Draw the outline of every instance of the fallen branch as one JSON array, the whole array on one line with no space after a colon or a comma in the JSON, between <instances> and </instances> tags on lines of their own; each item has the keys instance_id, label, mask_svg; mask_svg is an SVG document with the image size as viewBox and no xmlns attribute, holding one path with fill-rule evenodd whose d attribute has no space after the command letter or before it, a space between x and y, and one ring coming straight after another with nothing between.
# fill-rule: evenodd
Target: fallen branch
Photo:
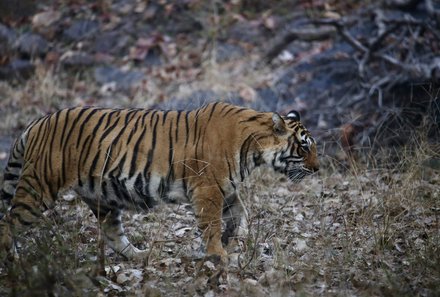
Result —
<instances>
[{"instance_id":1,"label":"fallen branch","mask_svg":"<svg viewBox=\"0 0 440 297\"><path fill-rule=\"evenodd\" d=\"M385 31L374 41L369 45L365 45L351 35L346 28L347 21L341 20L318 20L313 23L320 25L327 25L334 26L343 39L355 49L360 52L363 56L359 66L359 73L361 77L363 77L365 65L370 59L370 57L382 60L402 71L406 72L410 78L418 78L424 80L431 80L431 74L435 69L439 67L438 63L432 63L428 64L420 63L415 64L413 63L406 63L392 56L382 53L377 52L378 46L384 39L384 38L397 29L393 27Z\"/></svg>"},{"instance_id":2,"label":"fallen branch","mask_svg":"<svg viewBox=\"0 0 440 297\"><path fill-rule=\"evenodd\" d=\"M426 9L429 15L433 18L438 22L440 22L440 10L435 9L434 4L433 6L432 0L425 0L425 3Z\"/></svg>"},{"instance_id":3,"label":"fallen branch","mask_svg":"<svg viewBox=\"0 0 440 297\"><path fill-rule=\"evenodd\" d=\"M311 41L320 41L328 39L334 36L336 32L334 28L328 27L330 28L312 28L296 30L290 30L287 34L282 37L280 41L276 42L274 46L266 53L264 59L266 63L269 63L283 51L285 47L286 47L292 42L296 40L306 41L310 42Z\"/></svg>"}]
</instances>

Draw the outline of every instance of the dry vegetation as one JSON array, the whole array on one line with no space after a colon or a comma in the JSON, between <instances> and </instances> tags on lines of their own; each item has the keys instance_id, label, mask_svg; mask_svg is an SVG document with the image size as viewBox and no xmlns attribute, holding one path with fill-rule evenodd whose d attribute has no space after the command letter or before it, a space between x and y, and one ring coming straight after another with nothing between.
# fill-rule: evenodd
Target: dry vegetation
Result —
<instances>
[{"instance_id":1,"label":"dry vegetation","mask_svg":"<svg viewBox=\"0 0 440 297\"><path fill-rule=\"evenodd\" d=\"M434 296L440 294L440 173L436 162L440 157L438 148L426 136L424 130L420 130L407 146L393 150L386 148L374 152L368 148L349 157L335 159L328 155L321 155L322 169L318 175L308 178L299 184L293 184L269 170L258 171L242 186L241 196L247 208L249 229L244 229L240 237L228 247L231 256L229 266L224 271L214 262L203 258L200 236L190 205L163 205L150 213L125 213L126 231L137 245L152 250L145 262L127 261L106 248L102 258L99 230L92 214L84 204L73 197L63 197L54 212L48 213L41 225L20 237L20 259L11 266L0 265L0 295L25 296L121 296L134 295L157 296L247 296L340 295ZM37 113L44 112L34 106L60 106L69 94L55 78L41 76L21 87L1 86L6 93L24 98L32 90L34 100L40 100L45 104L38 105L17 101L24 109L15 116L11 114L10 124L17 128ZM332 144L320 142L321 149Z\"/></svg>"},{"instance_id":2,"label":"dry vegetation","mask_svg":"<svg viewBox=\"0 0 440 297\"><path fill-rule=\"evenodd\" d=\"M67 197L37 230L33 230L22 237L19 261L11 267L1 266L2 293L23 296L59 295L64 296L107 294L113 296L139 295L154 296L200 295L205 296L245 296L342 295L432 296L440 294L440 228L440 173L423 164L434 154L422 143L415 147L401 152L400 162L381 162L379 167L372 155L371 164L353 163L350 169L341 170L339 165L323 157L327 166L319 175L308 179L300 184L293 184L267 170L258 171L242 187L241 195L247 207L249 228L229 248L231 256L227 272L218 271L215 265L201 256L199 232L194 228L195 220L189 205L163 205L153 212L140 214L127 213L125 217L127 231L136 244L151 249L150 255L143 263L124 260L107 249L104 260L99 257L99 232L92 214L81 202ZM100 275L102 259L104 263L105 276Z\"/></svg>"}]
</instances>

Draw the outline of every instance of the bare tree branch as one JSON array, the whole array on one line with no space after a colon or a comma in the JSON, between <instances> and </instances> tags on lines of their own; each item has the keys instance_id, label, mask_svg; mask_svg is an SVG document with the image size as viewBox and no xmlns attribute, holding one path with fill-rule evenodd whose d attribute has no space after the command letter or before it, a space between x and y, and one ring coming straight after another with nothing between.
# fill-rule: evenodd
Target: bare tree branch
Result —
<instances>
[{"instance_id":1,"label":"bare tree branch","mask_svg":"<svg viewBox=\"0 0 440 297\"><path fill-rule=\"evenodd\" d=\"M331 28L312 28L297 30L290 30L287 34L282 37L280 41L276 42L274 46L266 53L265 58L265 62L270 62L282 52L286 46L287 46L292 42L296 40L307 41L319 41L329 39L335 35L335 29L330 27Z\"/></svg>"},{"instance_id":2,"label":"bare tree branch","mask_svg":"<svg viewBox=\"0 0 440 297\"><path fill-rule=\"evenodd\" d=\"M434 4L433 6L432 0L425 0L425 3L426 9L429 15L434 18L437 22L440 22L440 10L435 9Z\"/></svg>"}]
</instances>

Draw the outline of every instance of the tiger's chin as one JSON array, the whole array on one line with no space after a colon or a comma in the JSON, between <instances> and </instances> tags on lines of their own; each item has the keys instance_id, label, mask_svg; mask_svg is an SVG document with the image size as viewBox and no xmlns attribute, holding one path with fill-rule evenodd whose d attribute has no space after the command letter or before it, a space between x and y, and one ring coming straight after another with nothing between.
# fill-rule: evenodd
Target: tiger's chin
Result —
<instances>
[{"instance_id":1,"label":"tiger's chin","mask_svg":"<svg viewBox=\"0 0 440 297\"><path fill-rule=\"evenodd\" d=\"M288 169L287 172L288 177L292 182L297 183L301 182L306 176L313 174L313 171L307 169L303 167L299 168L296 168Z\"/></svg>"}]
</instances>

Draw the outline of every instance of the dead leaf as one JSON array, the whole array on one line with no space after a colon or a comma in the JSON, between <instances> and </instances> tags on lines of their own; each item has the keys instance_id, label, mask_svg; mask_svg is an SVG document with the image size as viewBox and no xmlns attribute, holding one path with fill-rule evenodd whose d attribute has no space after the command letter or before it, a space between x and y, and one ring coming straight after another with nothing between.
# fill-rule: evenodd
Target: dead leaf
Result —
<instances>
[{"instance_id":1,"label":"dead leaf","mask_svg":"<svg viewBox=\"0 0 440 297\"><path fill-rule=\"evenodd\" d=\"M247 102L254 102L258 96L256 91L251 87L247 85L243 84L240 85L239 95Z\"/></svg>"},{"instance_id":2,"label":"dead leaf","mask_svg":"<svg viewBox=\"0 0 440 297\"><path fill-rule=\"evenodd\" d=\"M32 25L33 29L37 31L43 27L47 28L48 27L52 25L59 20L60 20L61 16L62 16L60 12L51 10L47 10L49 11L42 12L34 15L32 19Z\"/></svg>"}]
</instances>

